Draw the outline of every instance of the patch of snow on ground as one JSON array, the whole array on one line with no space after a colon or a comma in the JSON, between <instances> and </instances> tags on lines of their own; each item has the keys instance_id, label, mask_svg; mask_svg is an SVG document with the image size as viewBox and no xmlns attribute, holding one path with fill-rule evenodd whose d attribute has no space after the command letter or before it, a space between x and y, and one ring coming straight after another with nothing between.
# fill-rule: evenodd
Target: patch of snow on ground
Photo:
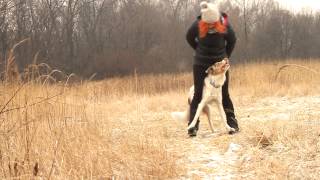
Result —
<instances>
[{"instance_id":1,"label":"patch of snow on ground","mask_svg":"<svg viewBox=\"0 0 320 180\"><path fill-rule=\"evenodd\" d=\"M226 153L219 153L219 149L211 145L210 140L215 138L215 134L208 136L202 134L205 134L201 131L197 134L201 134L196 138L186 139L186 143L191 146L184 150L185 156L188 162L184 161L184 162L188 172L184 179L209 179L222 180L237 179L237 173L236 164L239 160L245 162L252 160L249 155L244 155L240 156L242 149L243 149L241 145L236 143L230 143ZM320 96L311 96L309 97L297 97L293 98L285 97L270 97L262 99L250 104L236 108L239 122L248 120L253 121L260 120L264 121L271 120L300 120L299 118L301 115L301 120L305 121L305 115L317 117L320 115L319 107L320 105ZM308 122L319 122L320 127L320 123L318 119L313 121L309 119ZM275 145L275 148L283 149L283 147L279 147Z\"/></svg>"},{"instance_id":2,"label":"patch of snow on ground","mask_svg":"<svg viewBox=\"0 0 320 180\"><path fill-rule=\"evenodd\" d=\"M317 116L320 115L319 108L320 100L320 96L309 96L305 97L297 97L293 98L285 97L269 97L259 100L252 104L248 104L249 107L244 106L244 107L238 109L242 115L241 119L248 119L263 120L261 121L268 120L293 120L299 118L299 115Z\"/></svg>"}]
</instances>

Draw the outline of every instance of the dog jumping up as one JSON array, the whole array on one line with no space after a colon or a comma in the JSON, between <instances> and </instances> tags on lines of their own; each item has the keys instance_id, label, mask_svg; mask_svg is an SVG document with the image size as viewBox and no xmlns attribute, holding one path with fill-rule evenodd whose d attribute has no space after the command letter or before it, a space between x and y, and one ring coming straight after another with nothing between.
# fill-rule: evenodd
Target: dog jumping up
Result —
<instances>
[{"instance_id":1,"label":"dog jumping up","mask_svg":"<svg viewBox=\"0 0 320 180\"><path fill-rule=\"evenodd\" d=\"M210 128L213 134L214 132L211 120L212 112L212 106L215 105L218 109L221 119L228 133L232 133L235 132L235 129L230 127L227 123L227 121L222 102L222 87L226 80L226 73L230 67L229 60L226 58L219 62L218 62L211 66L206 70L207 76L204 81L203 95L201 101L198 106L195 116L192 121L190 125L188 126L188 130L194 128L201 113L203 113L207 116ZM186 110L188 111L182 112L175 112L171 114L174 119L187 121L190 116L190 109ZM193 98L194 90L193 86L190 88L188 101L190 106L190 104Z\"/></svg>"}]
</instances>

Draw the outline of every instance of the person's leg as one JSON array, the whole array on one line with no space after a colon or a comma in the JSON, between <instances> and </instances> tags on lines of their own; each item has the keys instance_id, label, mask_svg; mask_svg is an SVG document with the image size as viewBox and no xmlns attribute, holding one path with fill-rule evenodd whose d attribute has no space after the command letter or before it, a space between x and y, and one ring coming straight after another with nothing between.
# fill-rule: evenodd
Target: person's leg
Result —
<instances>
[{"instance_id":1,"label":"person's leg","mask_svg":"<svg viewBox=\"0 0 320 180\"><path fill-rule=\"evenodd\" d=\"M238 123L236 119L234 111L234 107L232 101L230 97L228 88L229 82L229 70L226 74L226 81L222 88L223 102L223 107L227 118L227 122L229 126L233 128L237 131L239 130L238 125Z\"/></svg>"},{"instance_id":2,"label":"person's leg","mask_svg":"<svg viewBox=\"0 0 320 180\"><path fill-rule=\"evenodd\" d=\"M198 106L199 103L201 102L203 89L204 81L206 74L205 72L207 68L205 66L195 65L193 67L194 91L194 95L190 105L190 117L188 125L190 125L196 113ZM192 129L188 131L189 135L196 135L196 132L199 128L199 118L198 120L194 130Z\"/></svg>"}]
</instances>

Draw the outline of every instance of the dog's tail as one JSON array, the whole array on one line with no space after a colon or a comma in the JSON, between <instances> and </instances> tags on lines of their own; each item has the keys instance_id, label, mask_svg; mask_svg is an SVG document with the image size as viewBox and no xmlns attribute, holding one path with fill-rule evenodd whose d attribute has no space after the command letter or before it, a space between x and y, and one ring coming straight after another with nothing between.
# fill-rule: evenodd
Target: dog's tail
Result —
<instances>
[{"instance_id":1,"label":"dog's tail","mask_svg":"<svg viewBox=\"0 0 320 180\"><path fill-rule=\"evenodd\" d=\"M189 112L187 111L183 111L185 112L173 112L171 113L171 117L175 120L179 121L183 121L187 122L189 118Z\"/></svg>"}]
</instances>

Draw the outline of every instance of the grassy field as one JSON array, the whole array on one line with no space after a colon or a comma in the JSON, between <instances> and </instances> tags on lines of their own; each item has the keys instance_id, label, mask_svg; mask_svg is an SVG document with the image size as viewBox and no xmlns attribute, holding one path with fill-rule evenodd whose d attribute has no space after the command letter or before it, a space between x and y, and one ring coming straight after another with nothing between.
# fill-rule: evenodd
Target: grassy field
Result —
<instances>
[{"instance_id":1,"label":"grassy field","mask_svg":"<svg viewBox=\"0 0 320 180\"><path fill-rule=\"evenodd\" d=\"M214 175L219 170L201 167L202 161L190 162L189 156L197 153L204 154L215 150L219 154L225 154L232 142L241 146L231 165L227 163L219 166L220 170L229 169L228 174L237 179L318 179L320 175L320 131L320 100L320 78L319 74L320 64L317 60L294 60L286 62L278 61L237 65L231 67L230 93L234 102L241 130L239 134L232 136L224 134L209 138L203 138L208 126L204 120L198 139L189 139L186 134L186 124L173 121L169 114L174 111L182 111L187 107L186 102L187 92L192 83L191 73L179 74L149 75L141 76L137 74L128 77L114 78L96 82L84 82L76 84L67 84L63 82L49 83L30 81L25 83L3 82L0 87L0 179L29 179L33 178L58 179L108 179L113 177L117 179L201 179L204 175L189 172L196 168L203 173ZM298 106L285 112L277 112L296 102ZM289 117L282 121L281 114L286 113ZM203 151L197 147L202 144L205 146Z\"/></svg>"}]
</instances>

